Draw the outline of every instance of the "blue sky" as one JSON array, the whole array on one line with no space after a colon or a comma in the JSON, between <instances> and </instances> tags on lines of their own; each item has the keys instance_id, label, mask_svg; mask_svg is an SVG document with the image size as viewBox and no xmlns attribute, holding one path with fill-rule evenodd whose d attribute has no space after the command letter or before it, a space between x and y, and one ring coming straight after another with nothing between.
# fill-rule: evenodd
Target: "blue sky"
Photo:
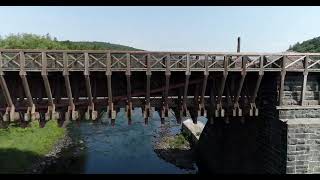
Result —
<instances>
[{"instance_id":1,"label":"blue sky","mask_svg":"<svg viewBox=\"0 0 320 180\"><path fill-rule=\"evenodd\" d=\"M0 7L0 14L1 22L0 35L3 36L13 33L25 32L29 33L42 34L49 33L60 40L91 41L102 41L126 45L147 50L172 51L236 51L236 40L239 35L241 38L241 52L278 52L286 50L290 44L320 36L320 7L216 7L136 7L95 7L91 6L85 7L29 7Z\"/></svg>"}]
</instances>

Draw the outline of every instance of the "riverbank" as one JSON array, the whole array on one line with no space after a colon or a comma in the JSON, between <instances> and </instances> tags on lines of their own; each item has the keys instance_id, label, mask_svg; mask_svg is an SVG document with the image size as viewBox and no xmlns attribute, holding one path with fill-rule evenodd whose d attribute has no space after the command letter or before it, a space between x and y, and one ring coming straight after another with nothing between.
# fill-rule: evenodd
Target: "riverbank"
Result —
<instances>
[{"instance_id":1,"label":"riverbank","mask_svg":"<svg viewBox=\"0 0 320 180\"><path fill-rule=\"evenodd\" d=\"M159 157L170 163L171 163L180 168L190 170L196 170L194 152L194 150L189 142L184 136L185 135L179 134L173 135L167 134L157 139L154 145L154 150Z\"/></svg>"},{"instance_id":2,"label":"riverbank","mask_svg":"<svg viewBox=\"0 0 320 180\"><path fill-rule=\"evenodd\" d=\"M29 123L28 127L23 128L18 125L11 124L8 128L0 129L0 173L35 173L39 171L41 166L45 165L45 161L49 159L53 160L55 156L59 153L60 149L70 142L70 138L67 137L67 130L64 128L58 127L56 121L48 121L44 128L39 128L39 121L34 121Z\"/></svg>"}]
</instances>

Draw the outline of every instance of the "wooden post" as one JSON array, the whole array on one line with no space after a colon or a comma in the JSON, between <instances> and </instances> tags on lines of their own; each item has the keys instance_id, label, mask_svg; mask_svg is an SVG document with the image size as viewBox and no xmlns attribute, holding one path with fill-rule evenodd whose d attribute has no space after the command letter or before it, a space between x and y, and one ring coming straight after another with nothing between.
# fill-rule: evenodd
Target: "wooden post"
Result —
<instances>
[{"instance_id":1,"label":"wooden post","mask_svg":"<svg viewBox=\"0 0 320 180\"><path fill-rule=\"evenodd\" d=\"M281 106L285 104L283 104L284 92L284 87L286 72L285 65L286 67L286 57L284 54L282 63L281 78L280 85L279 100L279 105Z\"/></svg>"},{"instance_id":2,"label":"wooden post","mask_svg":"<svg viewBox=\"0 0 320 180\"><path fill-rule=\"evenodd\" d=\"M237 51L239 54L240 50L240 37L238 37L237 42Z\"/></svg>"},{"instance_id":3,"label":"wooden post","mask_svg":"<svg viewBox=\"0 0 320 180\"><path fill-rule=\"evenodd\" d=\"M301 104L302 106L306 105L305 96L306 92L306 88L308 75L308 62L309 56L306 56L304 60L304 65L303 80L302 86L301 97Z\"/></svg>"}]
</instances>

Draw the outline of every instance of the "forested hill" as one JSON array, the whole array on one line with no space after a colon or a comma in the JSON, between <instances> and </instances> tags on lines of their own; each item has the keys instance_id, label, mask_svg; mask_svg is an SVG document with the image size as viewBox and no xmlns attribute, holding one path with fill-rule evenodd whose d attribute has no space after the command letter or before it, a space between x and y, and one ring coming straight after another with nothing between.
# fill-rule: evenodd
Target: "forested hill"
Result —
<instances>
[{"instance_id":1,"label":"forested hill","mask_svg":"<svg viewBox=\"0 0 320 180\"><path fill-rule=\"evenodd\" d=\"M292 46L289 47L288 51L301 52L320 52L320 37L318 37L308 40L304 41L301 43L298 42Z\"/></svg>"},{"instance_id":2,"label":"forested hill","mask_svg":"<svg viewBox=\"0 0 320 180\"><path fill-rule=\"evenodd\" d=\"M45 35L38 35L32 34L25 33L21 34L12 34L8 36L4 37L0 37L0 48L9 49L45 49L52 50L50 49L69 50L129 50L136 51L141 50L132 47L116 44L105 42L100 42L92 41L94 42L84 41L75 42L73 41L59 41L56 37L52 38L49 34Z\"/></svg>"}]
</instances>

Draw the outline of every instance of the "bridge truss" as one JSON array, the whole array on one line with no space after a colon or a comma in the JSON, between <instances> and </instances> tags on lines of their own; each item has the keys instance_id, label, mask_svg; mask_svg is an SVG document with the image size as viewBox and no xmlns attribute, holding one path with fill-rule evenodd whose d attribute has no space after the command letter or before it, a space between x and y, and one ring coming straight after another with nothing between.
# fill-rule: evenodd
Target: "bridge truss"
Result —
<instances>
[{"instance_id":1,"label":"bridge truss","mask_svg":"<svg viewBox=\"0 0 320 180\"><path fill-rule=\"evenodd\" d=\"M320 72L320 53L235 53L213 52L161 52L139 51L125 51L57 50L34 50L0 49L0 85L6 104L3 110L3 121L14 121L21 118L15 107L12 94L7 86L6 74L18 71L27 103L23 117L24 121L39 119L40 115L30 89L27 76L34 73L41 73L43 83L48 101L45 116L45 120L62 118L75 120L80 118L74 102L73 92L69 77L71 72L79 72L84 74L87 97L87 110L85 114L86 119L96 119L98 115L95 106L90 78L90 74L94 72L103 72L107 78L107 107L108 117L114 120L116 116L114 101L117 97L113 97L112 78L113 73L124 73L127 80L126 110L128 118L131 118L133 106L133 96L139 94L132 94L132 73L137 72L145 73L146 79L146 87L144 95L144 118L148 119L151 115L150 94L154 91L150 87L152 75L156 72L162 72L165 76L165 83L159 91L165 91L161 100L161 106L160 115L162 119L168 117L169 105L172 98L168 92L173 88L169 81L173 72L181 72L185 75L184 83L172 86L183 87L183 99L177 103L178 110L176 116L184 117L190 114L196 122L196 116L207 116L207 112L216 117L226 117L230 115L225 112L225 100L227 95L224 95L227 79L230 73L237 74L240 78L231 100L232 104L231 116L242 116L246 114L250 116L258 116L259 112L256 104L256 100L260 85L265 72L275 72L280 74L279 105L283 105L284 80L287 72L301 72L303 77L301 105L305 105L305 96L308 73L315 73ZM63 74L68 101L66 113L56 112L56 105L48 77L49 73L59 73ZM248 73L254 74L257 78L253 86L252 93L247 97L248 113L243 112L244 105L240 103L245 80ZM189 113L188 88L193 82L189 77L195 73L203 73L200 79L196 80L201 91L196 94L192 103L196 110ZM220 84L214 97L210 91L210 100L206 102L207 82L214 73L221 73Z\"/></svg>"}]
</instances>

